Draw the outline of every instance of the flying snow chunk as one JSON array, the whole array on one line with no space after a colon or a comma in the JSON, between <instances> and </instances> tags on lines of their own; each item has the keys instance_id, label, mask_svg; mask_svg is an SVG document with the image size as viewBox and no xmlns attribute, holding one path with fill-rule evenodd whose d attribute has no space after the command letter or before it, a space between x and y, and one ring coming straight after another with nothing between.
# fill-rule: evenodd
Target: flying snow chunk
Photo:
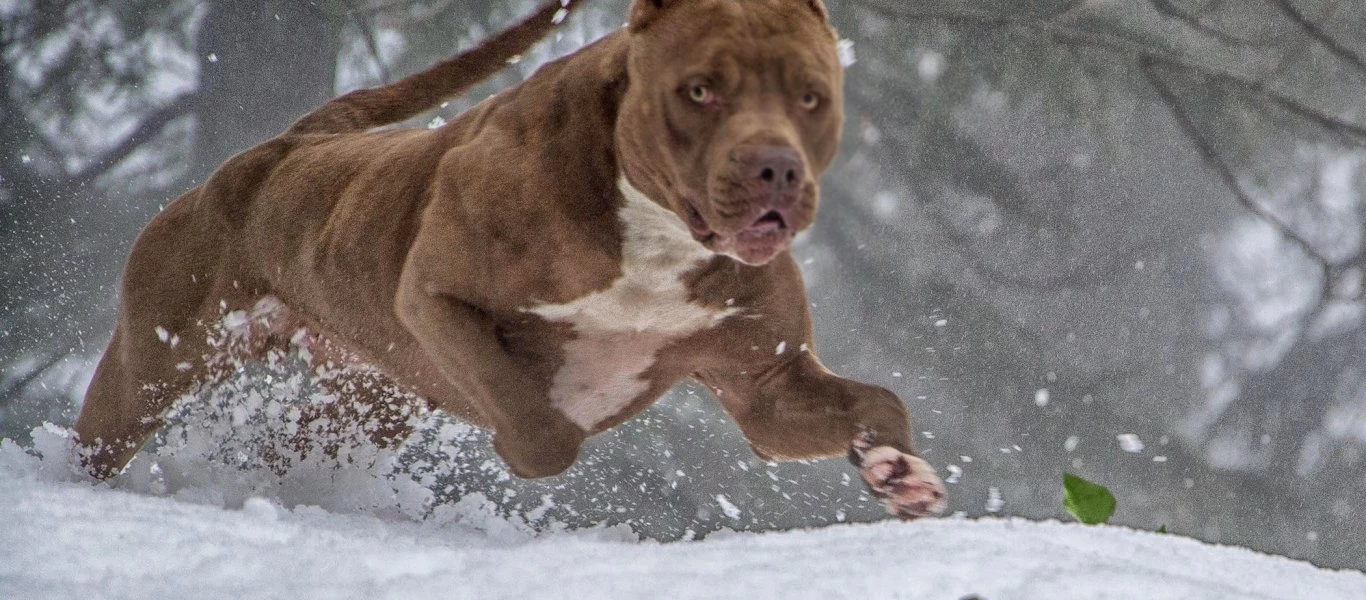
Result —
<instances>
[{"instance_id":1,"label":"flying snow chunk","mask_svg":"<svg viewBox=\"0 0 1366 600\"><path fill-rule=\"evenodd\" d=\"M856 58L853 41L848 39L841 39L837 44L837 50L842 67L852 66L856 62Z\"/></svg>"},{"instance_id":2,"label":"flying snow chunk","mask_svg":"<svg viewBox=\"0 0 1366 600\"><path fill-rule=\"evenodd\" d=\"M985 508L987 512L995 514L1000 512L1004 506L1004 501L1001 495L999 488L993 486L988 488L989 493L987 502Z\"/></svg>"},{"instance_id":3,"label":"flying snow chunk","mask_svg":"<svg viewBox=\"0 0 1366 600\"><path fill-rule=\"evenodd\" d=\"M1044 407L1048 405L1050 398L1050 391L1046 388L1042 388L1037 390L1034 397L1034 403L1039 407Z\"/></svg>"},{"instance_id":4,"label":"flying snow chunk","mask_svg":"<svg viewBox=\"0 0 1366 600\"><path fill-rule=\"evenodd\" d=\"M925 51L917 62L917 71L922 80L929 82L933 82L938 79L945 69L944 61L942 55L936 52L930 51Z\"/></svg>"},{"instance_id":5,"label":"flying snow chunk","mask_svg":"<svg viewBox=\"0 0 1366 600\"><path fill-rule=\"evenodd\" d=\"M782 341L776 346L775 351L775 355L780 355L784 353L786 348L786 341Z\"/></svg>"},{"instance_id":6,"label":"flying snow chunk","mask_svg":"<svg viewBox=\"0 0 1366 600\"><path fill-rule=\"evenodd\" d=\"M722 494L717 494L715 498L727 518L734 520L738 520L741 514L741 510L731 502L730 502L726 496Z\"/></svg>"},{"instance_id":7,"label":"flying snow chunk","mask_svg":"<svg viewBox=\"0 0 1366 600\"><path fill-rule=\"evenodd\" d=\"M874 195L873 200L873 207L878 214L885 217L893 217L898 211L900 202L895 194L884 191Z\"/></svg>"},{"instance_id":8,"label":"flying snow chunk","mask_svg":"<svg viewBox=\"0 0 1366 600\"><path fill-rule=\"evenodd\" d=\"M554 24L558 24L562 22L567 17L568 13L567 9L563 8L557 10L552 17L551 22Z\"/></svg>"},{"instance_id":9,"label":"flying snow chunk","mask_svg":"<svg viewBox=\"0 0 1366 600\"><path fill-rule=\"evenodd\" d=\"M1138 453L1143 451L1145 447L1143 443L1137 435L1128 433L1116 436L1122 450L1133 453Z\"/></svg>"},{"instance_id":10,"label":"flying snow chunk","mask_svg":"<svg viewBox=\"0 0 1366 600\"><path fill-rule=\"evenodd\" d=\"M949 476L945 479L945 483L949 483L951 484L958 483L963 473L962 468L954 464L950 464L945 467L949 473Z\"/></svg>"},{"instance_id":11,"label":"flying snow chunk","mask_svg":"<svg viewBox=\"0 0 1366 600\"><path fill-rule=\"evenodd\" d=\"M222 324L224 328L230 331L241 331L249 325L249 320L245 311L241 310L237 310L227 313L222 319Z\"/></svg>"},{"instance_id":12,"label":"flying snow chunk","mask_svg":"<svg viewBox=\"0 0 1366 600\"><path fill-rule=\"evenodd\" d=\"M1067 438L1064 443L1064 448L1067 452L1071 452L1075 450L1079 443L1079 438L1074 435Z\"/></svg>"},{"instance_id":13,"label":"flying snow chunk","mask_svg":"<svg viewBox=\"0 0 1366 600\"><path fill-rule=\"evenodd\" d=\"M161 342L165 343L169 341L169 331L159 325L154 327L154 330L157 337Z\"/></svg>"}]
</instances>

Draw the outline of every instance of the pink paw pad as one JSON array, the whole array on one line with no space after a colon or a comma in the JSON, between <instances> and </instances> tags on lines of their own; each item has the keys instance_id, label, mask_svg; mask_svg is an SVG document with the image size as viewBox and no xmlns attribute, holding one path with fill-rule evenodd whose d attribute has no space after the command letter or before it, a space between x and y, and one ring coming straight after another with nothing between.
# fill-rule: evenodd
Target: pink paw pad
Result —
<instances>
[{"instance_id":1,"label":"pink paw pad","mask_svg":"<svg viewBox=\"0 0 1366 600\"><path fill-rule=\"evenodd\" d=\"M916 518L943 512L946 507L946 495L944 486L932 467L923 459L900 451L889 446L878 446L858 451L862 475L869 488L885 505L889 513L905 518Z\"/></svg>"}]
</instances>

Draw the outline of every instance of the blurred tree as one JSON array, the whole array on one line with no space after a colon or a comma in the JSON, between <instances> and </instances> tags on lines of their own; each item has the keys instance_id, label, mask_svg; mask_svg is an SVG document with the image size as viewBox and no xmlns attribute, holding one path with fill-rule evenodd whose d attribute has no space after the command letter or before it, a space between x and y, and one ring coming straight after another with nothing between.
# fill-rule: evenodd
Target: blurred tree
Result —
<instances>
[{"instance_id":1,"label":"blurred tree","mask_svg":"<svg viewBox=\"0 0 1366 600\"><path fill-rule=\"evenodd\" d=\"M817 289L860 290L826 299L852 318L823 314L827 336L866 347L851 350L850 368L874 378L909 364L922 382L901 384L902 397L922 397L921 428L939 431L941 460L1000 447L974 463L959 489L982 501L988 484L1000 486L1014 513L1056 515L1054 479L1068 461L1110 476L1130 502L1120 519L1141 527L1172 522L1174 529L1336 563L1353 554L1364 527L1348 507L1366 488L1361 455L1360 414L1362 221L1364 138L1359 99L1366 84L1362 2L1089 2L963 3L851 1L833 13L859 53L850 77L851 134L862 142L837 174L847 195L812 238L842 264ZM1165 441L1140 457L1121 452L1113 440L1121 432ZM880 334L855 343L840 331L852 324ZM1166 462L1138 464L1153 453Z\"/></svg>"},{"instance_id":2,"label":"blurred tree","mask_svg":"<svg viewBox=\"0 0 1366 600\"><path fill-rule=\"evenodd\" d=\"M341 17L330 17L307 3L175 2L56 0L13 4L4 18L3 105L3 170L0 175L0 197L8 217L3 222L6 292L0 299L0 350L9 360L0 398L11 399L9 409L60 420L72 418L71 403L52 400L81 395L85 362L102 348L112 314L116 276L133 235L160 207L211 172L223 159L283 129L296 115L332 96ZM284 47L294 47L291 62L271 60Z\"/></svg>"},{"instance_id":3,"label":"blurred tree","mask_svg":"<svg viewBox=\"0 0 1366 600\"><path fill-rule=\"evenodd\" d=\"M197 114L193 156L194 171L207 175L228 157L279 133L297 118L333 96L345 13L330 13L319 7L329 3L304 3L288 0L258 2L209 2L194 45L200 71L194 97L211 107ZM290 60L280 60L280 53L287 48Z\"/></svg>"}]
</instances>

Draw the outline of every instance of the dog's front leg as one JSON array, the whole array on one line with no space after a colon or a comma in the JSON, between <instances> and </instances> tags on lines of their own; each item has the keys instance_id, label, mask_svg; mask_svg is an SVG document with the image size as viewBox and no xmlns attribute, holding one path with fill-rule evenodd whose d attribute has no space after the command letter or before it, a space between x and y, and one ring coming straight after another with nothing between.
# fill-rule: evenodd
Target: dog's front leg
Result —
<instances>
[{"instance_id":1,"label":"dog's front leg","mask_svg":"<svg viewBox=\"0 0 1366 600\"><path fill-rule=\"evenodd\" d=\"M529 478L551 476L562 472L574 462L586 433L551 406L545 389L539 389L497 342L494 323L478 310L443 292L429 281L419 284L419 277L405 270L396 302L396 309L401 321L455 391L476 408L495 428L495 449L516 475Z\"/></svg>"},{"instance_id":2,"label":"dog's front leg","mask_svg":"<svg viewBox=\"0 0 1366 600\"><path fill-rule=\"evenodd\" d=\"M719 368L698 372L698 378L713 389L722 405L733 416L758 455L768 458L796 460L848 453L870 489L894 515L913 518L941 512L945 506L945 489L931 466L915 454L910 440L908 416L900 400L888 390L839 377L828 371L813 354L802 349L762 367L740 370Z\"/></svg>"}]
</instances>

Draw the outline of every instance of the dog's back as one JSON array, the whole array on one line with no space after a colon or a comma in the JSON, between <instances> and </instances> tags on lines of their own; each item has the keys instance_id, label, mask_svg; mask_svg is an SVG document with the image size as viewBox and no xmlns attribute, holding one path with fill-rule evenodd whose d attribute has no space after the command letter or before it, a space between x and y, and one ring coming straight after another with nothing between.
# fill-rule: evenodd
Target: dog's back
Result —
<instances>
[{"instance_id":1,"label":"dog's back","mask_svg":"<svg viewBox=\"0 0 1366 600\"><path fill-rule=\"evenodd\" d=\"M309 289L278 289L292 267L326 269L328 257L362 256L371 261L392 260L379 248L334 254L328 246L334 216L353 208L381 216L393 206L340 206L330 188L350 185L343 171L364 164L383 169L385 162L370 159L387 148L384 140L420 135L426 131L381 133L357 146L367 157L346 161L346 152L335 152L321 161L300 161L301 156L332 146L346 136L411 118L493 75L548 34L581 1L549 0L525 19L474 48L392 84L346 93L302 117L282 134L231 158L202 185L186 193L155 218L133 244L121 288L120 314L109 346L98 366L75 427L86 468L99 478L117 474L157 427L171 403L200 384L222 375L212 359L237 332L204 333L204 326L244 314L248 330L266 322L267 333L282 332L297 320L265 311L278 301L268 295L309 294ZM369 230L369 240L387 239L391 247L404 236L401 217L374 221L393 225L387 230ZM338 263L329 276L336 280L365 269L367 265ZM389 158L408 167L422 167L407 158L422 148ZM386 192L420 195L421 189ZM252 227L271 220L272 228ZM353 300L375 294L351 294ZM382 205L382 194L371 199ZM426 159L434 164L440 153Z\"/></svg>"}]
</instances>

